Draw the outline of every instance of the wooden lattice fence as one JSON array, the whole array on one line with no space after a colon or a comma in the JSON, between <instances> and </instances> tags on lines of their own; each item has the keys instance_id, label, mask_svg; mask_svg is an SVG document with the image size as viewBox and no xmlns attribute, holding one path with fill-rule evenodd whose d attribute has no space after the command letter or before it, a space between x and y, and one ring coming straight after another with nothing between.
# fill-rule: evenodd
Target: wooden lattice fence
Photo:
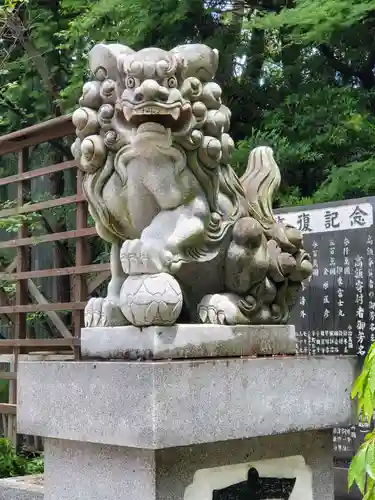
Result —
<instances>
[{"instance_id":1,"label":"wooden lattice fence","mask_svg":"<svg viewBox=\"0 0 375 500\"><path fill-rule=\"evenodd\" d=\"M83 322L83 311L87 298L109 277L109 264L105 262L91 264L88 239L96 236L95 228L88 226L87 204L84 199L81 186L81 174L71 159L45 166L30 168L30 149L46 143L60 148L62 139L65 144L65 158L74 133L74 128L70 116L64 116L0 137L0 162L4 155L16 154L18 158L17 173L0 178L0 188L13 192L13 199L8 201L7 208L0 209L0 222L16 218L17 234L2 232L0 251L13 256L6 266L0 268L0 313L2 323L8 333L0 338L0 364L6 355L11 356L0 372L0 380L9 381L9 401L0 403L0 409L5 435L16 443L16 413L17 367L20 357L38 352L74 354L76 359L79 355L79 344L80 332ZM65 175L68 171L75 176L75 193L34 202L31 196L31 183L57 175ZM33 254L37 245L49 246L68 257L61 267L52 266L42 269L35 269ZM70 301L53 301L43 291L42 280L60 280L63 276L68 279ZM54 209L60 211L62 207L69 207L69 217L74 227L59 231L48 218ZM44 325L42 339L29 326L28 319L35 314L42 315ZM33 217L27 219L31 215L37 214L44 222L43 227L34 227ZM75 251L72 245L68 248L69 242L75 242ZM3 369L7 364L10 369ZM10 284L10 288L3 285Z\"/></svg>"}]
</instances>

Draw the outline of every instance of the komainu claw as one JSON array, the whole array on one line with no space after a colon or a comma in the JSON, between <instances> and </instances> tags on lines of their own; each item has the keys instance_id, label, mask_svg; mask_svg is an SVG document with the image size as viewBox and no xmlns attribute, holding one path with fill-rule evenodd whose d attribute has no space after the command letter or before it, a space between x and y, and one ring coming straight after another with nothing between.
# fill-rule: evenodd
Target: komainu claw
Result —
<instances>
[{"instance_id":1,"label":"komainu claw","mask_svg":"<svg viewBox=\"0 0 375 500\"><path fill-rule=\"evenodd\" d=\"M211 295L207 295L203 298L198 307L198 315L202 323L217 324L224 325L249 324L249 319L244 316L239 309L238 305L242 298L234 294L213 294Z\"/></svg>"},{"instance_id":2,"label":"komainu claw","mask_svg":"<svg viewBox=\"0 0 375 500\"><path fill-rule=\"evenodd\" d=\"M119 307L114 299L106 298L91 298L88 303L85 309L84 318L85 327L95 327L118 326L125 326L129 323L122 313Z\"/></svg>"}]
</instances>

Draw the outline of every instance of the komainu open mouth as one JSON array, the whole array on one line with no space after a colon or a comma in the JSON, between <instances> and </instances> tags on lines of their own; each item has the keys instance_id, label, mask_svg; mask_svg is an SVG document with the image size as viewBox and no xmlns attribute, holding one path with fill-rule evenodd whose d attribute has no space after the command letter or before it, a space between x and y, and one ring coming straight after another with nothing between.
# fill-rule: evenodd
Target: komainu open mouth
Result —
<instances>
[{"instance_id":1,"label":"komainu open mouth","mask_svg":"<svg viewBox=\"0 0 375 500\"><path fill-rule=\"evenodd\" d=\"M129 106L124 104L123 111L126 120L135 127L148 122L155 122L161 124L166 128L170 128L172 131L176 131L182 128L190 118L191 114L191 110L190 106L183 107L181 103L169 105L154 103L142 103L141 105Z\"/></svg>"}]
</instances>

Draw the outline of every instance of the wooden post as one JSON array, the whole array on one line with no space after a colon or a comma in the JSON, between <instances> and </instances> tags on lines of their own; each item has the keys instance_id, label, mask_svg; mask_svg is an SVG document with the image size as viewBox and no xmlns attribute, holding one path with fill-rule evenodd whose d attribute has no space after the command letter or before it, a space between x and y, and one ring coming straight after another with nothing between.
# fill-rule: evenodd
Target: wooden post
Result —
<instances>
[{"instance_id":1,"label":"wooden post","mask_svg":"<svg viewBox=\"0 0 375 500\"><path fill-rule=\"evenodd\" d=\"M74 302L81 302L87 299L87 287L84 275L77 273L74 277ZM85 265L88 259L88 245L84 236L76 239L76 267ZM87 228L88 209L86 200L76 203L76 230ZM78 338L80 337L81 329L84 324L84 311L78 310L73 312L73 325L74 337ZM78 169L77 176L77 195L82 195L83 191L82 187L83 173ZM79 349L75 348L75 359L79 359Z\"/></svg>"},{"instance_id":2,"label":"wooden post","mask_svg":"<svg viewBox=\"0 0 375 500\"><path fill-rule=\"evenodd\" d=\"M30 263L30 251L28 246L22 246L17 248L16 253L16 271L21 272L28 271ZM26 339L26 319L27 313L17 312L14 316L14 339ZM28 201L30 194L30 182L22 179L18 181L17 190L17 207L21 207L24 203ZM15 305L24 305L28 303L28 291L27 280L16 280L16 300ZM8 414L8 437L13 443L17 447L17 439L16 418L16 414ZM18 155L18 174L24 173L28 168L28 149L26 148L20 151ZM9 404L17 404L17 379L9 381ZM18 364L19 348L14 346L13 353L13 361L10 365L10 372L17 372ZM29 236L29 230L27 224L22 224L18 232L18 238L25 238Z\"/></svg>"}]
</instances>

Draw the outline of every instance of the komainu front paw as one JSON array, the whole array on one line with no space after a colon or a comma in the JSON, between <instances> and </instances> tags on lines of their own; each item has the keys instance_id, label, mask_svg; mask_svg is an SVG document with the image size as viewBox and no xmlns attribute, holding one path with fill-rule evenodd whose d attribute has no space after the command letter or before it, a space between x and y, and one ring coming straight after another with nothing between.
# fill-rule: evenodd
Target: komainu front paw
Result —
<instances>
[{"instance_id":1,"label":"komainu front paw","mask_svg":"<svg viewBox=\"0 0 375 500\"><path fill-rule=\"evenodd\" d=\"M86 306L84 313L84 319L85 327L91 327L124 326L130 324L128 322L122 313L120 308L115 301L108 298L91 298Z\"/></svg>"},{"instance_id":2,"label":"komainu front paw","mask_svg":"<svg viewBox=\"0 0 375 500\"><path fill-rule=\"evenodd\" d=\"M241 298L235 294L214 294L212 295L205 295L198 306L198 313L201 323L234 325L239 324L249 324L249 320L242 314L238 306L238 304Z\"/></svg>"},{"instance_id":3,"label":"komainu front paw","mask_svg":"<svg viewBox=\"0 0 375 500\"><path fill-rule=\"evenodd\" d=\"M138 239L127 240L123 243L120 254L120 258L124 273L128 275L155 274L165 272L173 274L179 267L177 263L174 263L174 255L168 250L161 250L145 244L142 240Z\"/></svg>"}]
</instances>

